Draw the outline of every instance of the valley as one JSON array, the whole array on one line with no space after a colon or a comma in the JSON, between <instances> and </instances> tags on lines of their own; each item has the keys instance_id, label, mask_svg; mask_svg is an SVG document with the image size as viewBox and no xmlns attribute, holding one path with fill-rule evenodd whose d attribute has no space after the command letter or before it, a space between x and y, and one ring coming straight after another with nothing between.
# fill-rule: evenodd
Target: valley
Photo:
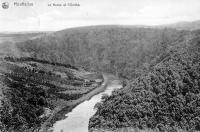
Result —
<instances>
[{"instance_id":1,"label":"valley","mask_svg":"<svg viewBox=\"0 0 200 132\"><path fill-rule=\"evenodd\" d=\"M11 37L13 41L8 36L6 39L2 37L4 41L1 45L0 71L1 103L0 111L1 115L6 115L0 117L0 128L3 132L12 131L36 131L44 132L56 129L55 131L66 131L72 122L76 122L76 113L80 118L81 113L85 112L88 116L80 119L80 121L88 120L84 124L84 130L92 132L111 131L117 132L125 131L200 131L199 119L200 97L200 38L200 30L178 30L174 28L143 27L110 25L103 25L101 26L94 26L74 28L48 33L43 33L27 37L23 36L19 37ZM120 84L114 85L108 95L104 95L113 80L118 80L122 87L118 88ZM79 131L81 128L81 124L75 124ZM109 75L114 77L109 79ZM59 129L62 125L63 129ZM64 127L67 121L66 128Z\"/></svg>"}]
</instances>

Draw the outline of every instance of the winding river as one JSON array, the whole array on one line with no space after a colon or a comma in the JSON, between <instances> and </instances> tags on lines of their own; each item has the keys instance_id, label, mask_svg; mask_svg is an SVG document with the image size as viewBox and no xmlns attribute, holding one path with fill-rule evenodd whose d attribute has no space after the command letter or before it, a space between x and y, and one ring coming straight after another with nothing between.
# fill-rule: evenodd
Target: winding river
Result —
<instances>
[{"instance_id":1,"label":"winding river","mask_svg":"<svg viewBox=\"0 0 200 132\"><path fill-rule=\"evenodd\" d=\"M105 89L105 91L98 94L94 96L90 99L83 102L75 107L72 111L67 114L66 113L67 118L63 120L59 121L56 122L53 127L53 132L88 132L89 119L94 115L96 111L94 108L95 104L101 101L101 96L102 98L103 94L107 94L110 95L114 89L118 89L122 87L122 86L119 80L116 78L110 75L106 75L106 78L104 78L104 83L102 84Z\"/></svg>"}]
</instances>

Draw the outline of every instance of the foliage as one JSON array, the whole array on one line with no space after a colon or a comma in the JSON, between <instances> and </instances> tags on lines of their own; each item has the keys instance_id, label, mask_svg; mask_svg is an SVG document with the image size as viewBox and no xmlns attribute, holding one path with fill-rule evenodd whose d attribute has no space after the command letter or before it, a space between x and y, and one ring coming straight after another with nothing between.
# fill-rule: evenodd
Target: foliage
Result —
<instances>
[{"instance_id":1,"label":"foliage","mask_svg":"<svg viewBox=\"0 0 200 132\"><path fill-rule=\"evenodd\" d=\"M4 61L2 61L1 69L5 69L1 71L4 77L0 80L6 88L5 99L3 100L2 107L0 107L0 129L2 130L9 131L13 130L18 131L23 131L40 126L47 118L45 115L45 108L52 110L57 107L62 106L64 101L74 100L78 99L92 90L94 87L87 86L83 86L84 82L83 79L77 77L70 71L78 69L76 67L64 64L56 63L51 63L47 61L37 60L33 58L29 58L25 57L21 58L9 57L5 57ZM64 77L58 75L58 73L63 73Z\"/></svg>"},{"instance_id":2,"label":"foliage","mask_svg":"<svg viewBox=\"0 0 200 132\"><path fill-rule=\"evenodd\" d=\"M97 26L95 27L91 27L71 29L60 31L53 34L32 40L29 40L22 43L18 43L17 46L21 51L25 53L29 53L31 57L44 60L47 60L51 62L58 62L68 64L77 65L89 70L97 71L101 71L118 75L122 77L130 79L138 77L140 75L140 71L136 69L140 67L145 63L148 64L152 60L166 51L168 47L174 45L178 41L182 40L187 33L189 32L185 31L178 31L174 29L161 29L141 28L121 26Z\"/></svg>"},{"instance_id":3,"label":"foliage","mask_svg":"<svg viewBox=\"0 0 200 132\"><path fill-rule=\"evenodd\" d=\"M128 127L132 127L142 129L150 128L151 129L158 129L161 131L176 131L180 129L189 131L200 130L200 46L199 35L194 36L194 38L185 42L180 43L172 48L168 51L169 54L161 61L154 66L152 70L146 75L141 76L132 82L130 88L123 89L116 91L109 97L104 97L102 102L97 105L96 104L97 110L96 114L90 119L90 128L99 128L112 129Z\"/></svg>"},{"instance_id":4,"label":"foliage","mask_svg":"<svg viewBox=\"0 0 200 132\"><path fill-rule=\"evenodd\" d=\"M90 124L89 128L100 128L113 129L126 127L130 127L142 129L146 128L170 131L175 131L180 128L184 130L200 130L199 118L200 120L200 92L199 83L200 78L199 59L200 61L199 46L200 42L199 31L190 32L188 31L178 31L174 29L163 29L137 28L122 26L98 26L94 27L80 28L65 30L53 33L22 42L18 42L16 45L19 50L19 54L26 57L18 58L6 57L5 60L10 62L6 66L8 70L5 74L7 79L4 81L9 88L7 95L8 100L4 102L4 104L0 111L2 115L7 115L1 118L1 122L0 126L4 129L13 129L20 130L39 125L42 120L38 118L42 113L42 107L56 108L62 100L77 99L93 89L90 87L83 87L84 82L69 72L64 68L71 68L74 70L78 70L75 66L80 66L90 71L96 71L116 74L118 76L130 80L125 84L129 84L123 89L114 91L111 96L103 96L103 102L96 104L97 112L90 120ZM67 74L65 79L55 73L55 71Z\"/></svg>"}]
</instances>

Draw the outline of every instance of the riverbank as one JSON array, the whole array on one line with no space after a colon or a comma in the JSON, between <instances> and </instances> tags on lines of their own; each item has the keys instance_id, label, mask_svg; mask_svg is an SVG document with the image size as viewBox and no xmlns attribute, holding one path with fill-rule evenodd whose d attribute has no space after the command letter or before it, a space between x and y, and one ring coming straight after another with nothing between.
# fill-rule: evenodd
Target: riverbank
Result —
<instances>
[{"instance_id":1,"label":"riverbank","mask_svg":"<svg viewBox=\"0 0 200 132\"><path fill-rule=\"evenodd\" d=\"M105 91L105 90L107 86L111 81L111 80L116 79L114 76L107 74L102 74L102 80L103 80L101 84L96 88L95 88L91 91L85 95L84 95L81 97L79 99L66 102L63 106L55 108L52 113L50 117L41 125L43 126L41 126L39 131L41 132L48 131L52 131L48 129L51 128L56 121L61 120L66 118L65 115L70 112L78 105L83 102L87 100L89 100L94 96L104 91ZM38 131L37 129L36 131Z\"/></svg>"},{"instance_id":2,"label":"riverbank","mask_svg":"<svg viewBox=\"0 0 200 132\"><path fill-rule=\"evenodd\" d=\"M47 127L63 117L60 113L62 113L63 108L65 108L63 113L65 113L83 101L90 98L95 92L97 88L102 85L104 79L102 75L96 72L90 72L86 71L80 67L76 67L66 64L56 63L52 63L47 61L34 59L29 57L23 58L9 57L5 57L1 59L0 67L1 81L1 85L5 85L5 89L9 89L9 93L5 94L9 104L9 109L15 109L12 111L6 111L7 106L3 104L5 115L11 115L9 116L5 116L3 122L7 126L7 130L11 128L10 124L21 124L16 126L15 127L15 131L45 131ZM19 111L17 114L13 111ZM12 96L14 98L8 98ZM17 120L11 120L15 118Z\"/></svg>"},{"instance_id":3,"label":"riverbank","mask_svg":"<svg viewBox=\"0 0 200 132\"><path fill-rule=\"evenodd\" d=\"M80 131L84 132L88 132L88 128L89 120L95 113L96 112L95 105L100 102L101 102L101 100L105 93L106 94L111 95L112 91L114 90L122 87L121 81L120 81L116 78L114 78L110 76L105 76L106 81L103 83L106 84L98 88L99 90L102 88L104 89L96 95L94 95L86 101L84 101L78 105L70 112L66 114L67 118L63 120L57 121L53 126L52 131L55 132L65 131L66 132L80 132Z\"/></svg>"}]
</instances>

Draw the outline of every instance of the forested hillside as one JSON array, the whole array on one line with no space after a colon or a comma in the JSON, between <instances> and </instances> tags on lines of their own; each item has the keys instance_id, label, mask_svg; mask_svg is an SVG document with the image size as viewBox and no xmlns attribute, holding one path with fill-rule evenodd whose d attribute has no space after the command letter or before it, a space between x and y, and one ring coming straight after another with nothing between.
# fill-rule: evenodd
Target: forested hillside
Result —
<instances>
[{"instance_id":1,"label":"forested hillside","mask_svg":"<svg viewBox=\"0 0 200 132\"><path fill-rule=\"evenodd\" d=\"M43 123L48 120L50 121L44 124L50 125L57 120L64 118L64 113L59 113L64 107L66 112L70 111L73 105L67 104L73 102L86 95L100 85L101 82L95 82L95 78L99 78L102 79L102 77L96 73L89 73L84 70L80 68L75 67L68 64L54 63L46 61L33 58L23 57L19 58L13 57L2 57L0 61L0 87L3 94L3 99L1 99L0 112L0 129L2 132L13 131L32 131L39 128Z\"/></svg>"},{"instance_id":2,"label":"forested hillside","mask_svg":"<svg viewBox=\"0 0 200 132\"><path fill-rule=\"evenodd\" d=\"M162 131L177 131L181 130L190 131L200 130L200 35L199 31L195 31L197 32L193 32L192 36L189 40L178 43L170 48L167 52L167 56L164 57L162 61L157 63L153 68L149 70L148 74L139 77L130 83L130 87L126 87L123 89L115 91L111 96L104 96L102 102L96 105L97 112L90 120L90 125L89 127L91 131L95 131L102 130L104 131L109 130L117 131L121 128L132 127L132 128L147 129Z\"/></svg>"},{"instance_id":3,"label":"forested hillside","mask_svg":"<svg viewBox=\"0 0 200 132\"><path fill-rule=\"evenodd\" d=\"M164 25L158 26L155 27L167 28L165 27L172 28L179 30L186 30L190 31L199 30L200 28L200 21L199 20L193 21L179 22L171 24Z\"/></svg>"},{"instance_id":4,"label":"forested hillside","mask_svg":"<svg viewBox=\"0 0 200 132\"><path fill-rule=\"evenodd\" d=\"M95 74L96 78L103 78L97 72L114 74L126 82L124 86L121 90L114 91L111 96L104 96L102 102L96 105L97 112L90 120L89 130L115 130L128 127L142 129L147 129L164 131L174 131L178 129L187 130L200 130L200 81L200 71L199 67L200 63L200 31L184 31L167 28L163 29L135 27L129 26L95 26L91 27L74 28L51 33L21 42L13 43L11 47L16 48L13 51L6 47L9 51L0 58L0 77L1 81L0 85L5 92L3 94L5 97L0 109L1 115L7 115L0 117L0 129L22 131L31 128L41 126L53 112L57 108L63 108L68 109L67 103L72 100L76 100L85 95L101 84L90 78L85 78L80 75L85 75L89 73Z\"/></svg>"},{"instance_id":5,"label":"forested hillside","mask_svg":"<svg viewBox=\"0 0 200 132\"><path fill-rule=\"evenodd\" d=\"M122 77L131 79L136 77L141 73L137 68L142 66L147 67L148 63L152 60L164 53L167 48L183 40L185 36L189 32L183 31L178 31L174 29L162 29L140 28L125 26L95 26L93 27L88 27L69 29L57 32L34 40L30 40L23 43L18 43L17 45L20 50L24 53L28 52L31 57L38 58L54 62L69 63L69 64L81 66L89 70L100 71L111 73L118 75Z\"/></svg>"}]
</instances>

